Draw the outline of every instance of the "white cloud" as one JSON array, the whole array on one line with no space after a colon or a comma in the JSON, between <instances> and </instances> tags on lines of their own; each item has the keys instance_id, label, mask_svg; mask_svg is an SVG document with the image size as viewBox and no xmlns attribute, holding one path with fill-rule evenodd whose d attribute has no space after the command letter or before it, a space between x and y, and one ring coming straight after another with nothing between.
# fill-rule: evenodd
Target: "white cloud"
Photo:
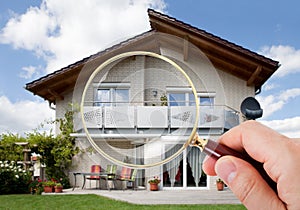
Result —
<instances>
[{"instance_id":1,"label":"white cloud","mask_svg":"<svg viewBox=\"0 0 300 210\"><path fill-rule=\"evenodd\" d=\"M269 91L274 89L278 87L278 85L274 83L270 83L268 82L263 85L263 90L265 91Z\"/></svg>"},{"instance_id":2,"label":"white cloud","mask_svg":"<svg viewBox=\"0 0 300 210\"><path fill-rule=\"evenodd\" d=\"M34 66L29 65L31 66L22 67L22 72L20 72L19 77L26 79L31 79L34 75L38 75L38 71L41 70L41 66L36 67Z\"/></svg>"},{"instance_id":3,"label":"white cloud","mask_svg":"<svg viewBox=\"0 0 300 210\"><path fill-rule=\"evenodd\" d=\"M49 108L47 102L36 102L27 100L25 101L19 101L15 103L11 102L6 96L0 96L0 134L3 133L10 132L15 133L24 134L24 132L29 132L38 127L42 123L46 120L54 119L54 111ZM48 125L43 129L48 130L52 127Z\"/></svg>"},{"instance_id":4,"label":"white cloud","mask_svg":"<svg viewBox=\"0 0 300 210\"><path fill-rule=\"evenodd\" d=\"M264 111L263 117L266 118L271 115L275 112L281 110L284 105L288 103L288 101L299 96L300 96L300 88L291 88L293 89L288 89L281 92L277 95L260 96L256 96L257 99L260 103Z\"/></svg>"},{"instance_id":5,"label":"white cloud","mask_svg":"<svg viewBox=\"0 0 300 210\"><path fill-rule=\"evenodd\" d=\"M18 14L11 12L11 17L4 27L0 31L0 44L7 44L11 45L16 49L24 49L32 52L39 58L45 60L46 64L46 73L50 73L90 55L111 46L112 42L118 42L127 38L146 31L150 29L150 25L148 19L147 9L152 8L162 12L166 6L163 0L77 0L75 3L74 0L42 0L41 6L35 7L31 7L23 14ZM7 131L22 133L29 131L35 128L45 119L51 117L54 111L50 110L46 102L20 101L13 104L6 96L0 96L0 133ZM35 67L30 65L22 68L19 76L27 79L38 76L41 71L41 66Z\"/></svg>"},{"instance_id":6,"label":"white cloud","mask_svg":"<svg viewBox=\"0 0 300 210\"><path fill-rule=\"evenodd\" d=\"M276 46L266 46L262 48L260 53L279 61L281 65L281 67L276 71L274 75L278 77L282 77L293 73L299 73L300 71L300 49L296 49L291 46L287 46L280 45Z\"/></svg>"},{"instance_id":7,"label":"white cloud","mask_svg":"<svg viewBox=\"0 0 300 210\"><path fill-rule=\"evenodd\" d=\"M291 138L300 138L300 117L292 117L294 118L289 118L281 120L263 121L264 120L260 121L260 122L273 129L282 134L287 136Z\"/></svg>"},{"instance_id":8,"label":"white cloud","mask_svg":"<svg viewBox=\"0 0 300 210\"><path fill-rule=\"evenodd\" d=\"M39 7L29 7L25 14L14 14L0 33L0 43L13 45L14 47L29 50L34 52L36 56L43 58L47 63L47 72L49 73L76 61L99 51L110 45L113 41L124 39L148 30L151 27L148 21L147 10L150 7L161 11L165 8L165 4L163 0L91 0L78 0L75 4L73 0L44 0Z\"/></svg>"}]
</instances>

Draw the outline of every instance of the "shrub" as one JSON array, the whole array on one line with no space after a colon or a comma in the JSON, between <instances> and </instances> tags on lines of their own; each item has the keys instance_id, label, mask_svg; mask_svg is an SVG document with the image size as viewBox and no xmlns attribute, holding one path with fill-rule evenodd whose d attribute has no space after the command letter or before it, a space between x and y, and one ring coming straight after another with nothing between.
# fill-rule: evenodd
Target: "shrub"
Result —
<instances>
[{"instance_id":1,"label":"shrub","mask_svg":"<svg viewBox=\"0 0 300 210\"><path fill-rule=\"evenodd\" d=\"M37 179L33 181L29 184L29 188L32 195L33 194L41 195L44 189L42 180L41 179Z\"/></svg>"},{"instance_id":2,"label":"shrub","mask_svg":"<svg viewBox=\"0 0 300 210\"><path fill-rule=\"evenodd\" d=\"M50 130L50 135L45 132L39 132L37 129L30 133L26 133L25 137L22 137L17 134L7 133L9 134L0 134L0 160L4 161L5 160L16 161L20 161L24 160L23 152L23 148L15 144L17 142L28 142L28 149L31 149L31 152L41 155L41 163L46 165L46 178L53 178L57 180L62 184L64 188L69 188L70 186L68 170L72 163L72 157L79 152L79 148L75 146L75 138L70 136L73 131L73 115L75 111L66 111L64 118L62 118L50 123L58 123L61 132L55 137ZM0 178L0 187L2 187L2 183L5 179ZM6 173L1 175L1 177L11 176ZM8 190L1 190L0 194ZM5 163L8 164L8 161Z\"/></svg>"},{"instance_id":3,"label":"shrub","mask_svg":"<svg viewBox=\"0 0 300 210\"><path fill-rule=\"evenodd\" d=\"M0 190L0 194L17 194L28 193L29 191L29 186L31 178L31 173L23 169L23 165L19 165L14 161L0 161L0 186L1 186Z\"/></svg>"}]
</instances>

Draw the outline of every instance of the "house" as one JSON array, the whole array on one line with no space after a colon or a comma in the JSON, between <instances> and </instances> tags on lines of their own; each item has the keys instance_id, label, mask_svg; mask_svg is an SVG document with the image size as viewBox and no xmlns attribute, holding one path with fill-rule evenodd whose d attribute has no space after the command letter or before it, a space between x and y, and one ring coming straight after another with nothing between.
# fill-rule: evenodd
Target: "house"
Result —
<instances>
[{"instance_id":1,"label":"house","mask_svg":"<svg viewBox=\"0 0 300 210\"><path fill-rule=\"evenodd\" d=\"M172 155L181 148L194 127L202 137L208 137L215 140L226 131L240 123L243 119L239 111L240 104L246 97L253 96L261 91L261 87L279 67L278 62L263 56L174 18L149 9L148 13L150 21L151 30L136 36L36 80L26 84L26 89L48 101L51 106L55 106L57 118L61 118L70 103L83 105L76 124L76 132L72 135L76 137L77 145L85 152L74 157L73 169L77 171L89 171L92 164L100 164L103 168L108 164L112 164L111 158L121 162L125 160L135 164L145 165L163 161ZM140 186L147 186L147 180L154 175L159 176L163 179L161 186L165 189L189 189L202 188L213 191L215 178L209 177L202 173L202 163L204 156L197 148L187 147L175 158L164 164L144 169L139 169L136 184ZM195 123L195 99L200 103L200 111L199 118ZM177 69L176 65L186 73L191 82ZM109 158L104 158L102 153L109 154Z\"/></svg>"}]
</instances>

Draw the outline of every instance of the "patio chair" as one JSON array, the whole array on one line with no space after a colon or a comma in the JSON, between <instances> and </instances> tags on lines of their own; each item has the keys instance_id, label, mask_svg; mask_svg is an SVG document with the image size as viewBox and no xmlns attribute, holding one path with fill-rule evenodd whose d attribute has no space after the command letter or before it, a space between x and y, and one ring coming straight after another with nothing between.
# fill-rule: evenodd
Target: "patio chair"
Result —
<instances>
[{"instance_id":1,"label":"patio chair","mask_svg":"<svg viewBox=\"0 0 300 210\"><path fill-rule=\"evenodd\" d=\"M127 182L132 183L132 189L135 190L135 181L137 173L137 169L131 169L126 167L122 167L121 173L117 178L117 180L121 181L121 183L122 183L126 181L126 184ZM124 190L126 189L122 187L123 191Z\"/></svg>"},{"instance_id":2,"label":"patio chair","mask_svg":"<svg viewBox=\"0 0 300 210\"><path fill-rule=\"evenodd\" d=\"M98 185L97 184L98 182L99 184L99 189L100 187L100 176L95 175L91 175L91 176L86 177L86 179L90 180L90 189L91 187L91 181L93 180L97 181L96 182L96 189ZM92 165L91 168L91 173L97 173L99 172L100 174L101 170L101 166L99 165Z\"/></svg>"},{"instance_id":3,"label":"patio chair","mask_svg":"<svg viewBox=\"0 0 300 210\"><path fill-rule=\"evenodd\" d=\"M100 178L106 181L111 181L112 183L113 184L107 183L106 182L107 187L109 190L113 188L114 188L114 182L116 178L117 166L118 165L107 165L106 171L105 172L107 173L107 177L102 177Z\"/></svg>"}]
</instances>

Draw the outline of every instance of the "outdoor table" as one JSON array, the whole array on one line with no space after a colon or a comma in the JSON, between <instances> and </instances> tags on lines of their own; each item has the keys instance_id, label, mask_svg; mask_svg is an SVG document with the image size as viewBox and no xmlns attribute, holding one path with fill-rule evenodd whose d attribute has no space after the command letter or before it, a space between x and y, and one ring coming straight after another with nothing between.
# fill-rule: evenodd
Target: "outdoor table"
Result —
<instances>
[{"instance_id":1,"label":"outdoor table","mask_svg":"<svg viewBox=\"0 0 300 210\"><path fill-rule=\"evenodd\" d=\"M108 177L112 175L113 175L115 174L111 174L106 172L69 172L73 174L75 183L74 183L72 191L74 191L74 190L77 185L76 186L77 180L77 175L81 175L83 176L83 180L82 189L84 188L86 180L86 176L99 176L100 178L104 178L106 181L107 189L110 190L108 182Z\"/></svg>"}]
</instances>

